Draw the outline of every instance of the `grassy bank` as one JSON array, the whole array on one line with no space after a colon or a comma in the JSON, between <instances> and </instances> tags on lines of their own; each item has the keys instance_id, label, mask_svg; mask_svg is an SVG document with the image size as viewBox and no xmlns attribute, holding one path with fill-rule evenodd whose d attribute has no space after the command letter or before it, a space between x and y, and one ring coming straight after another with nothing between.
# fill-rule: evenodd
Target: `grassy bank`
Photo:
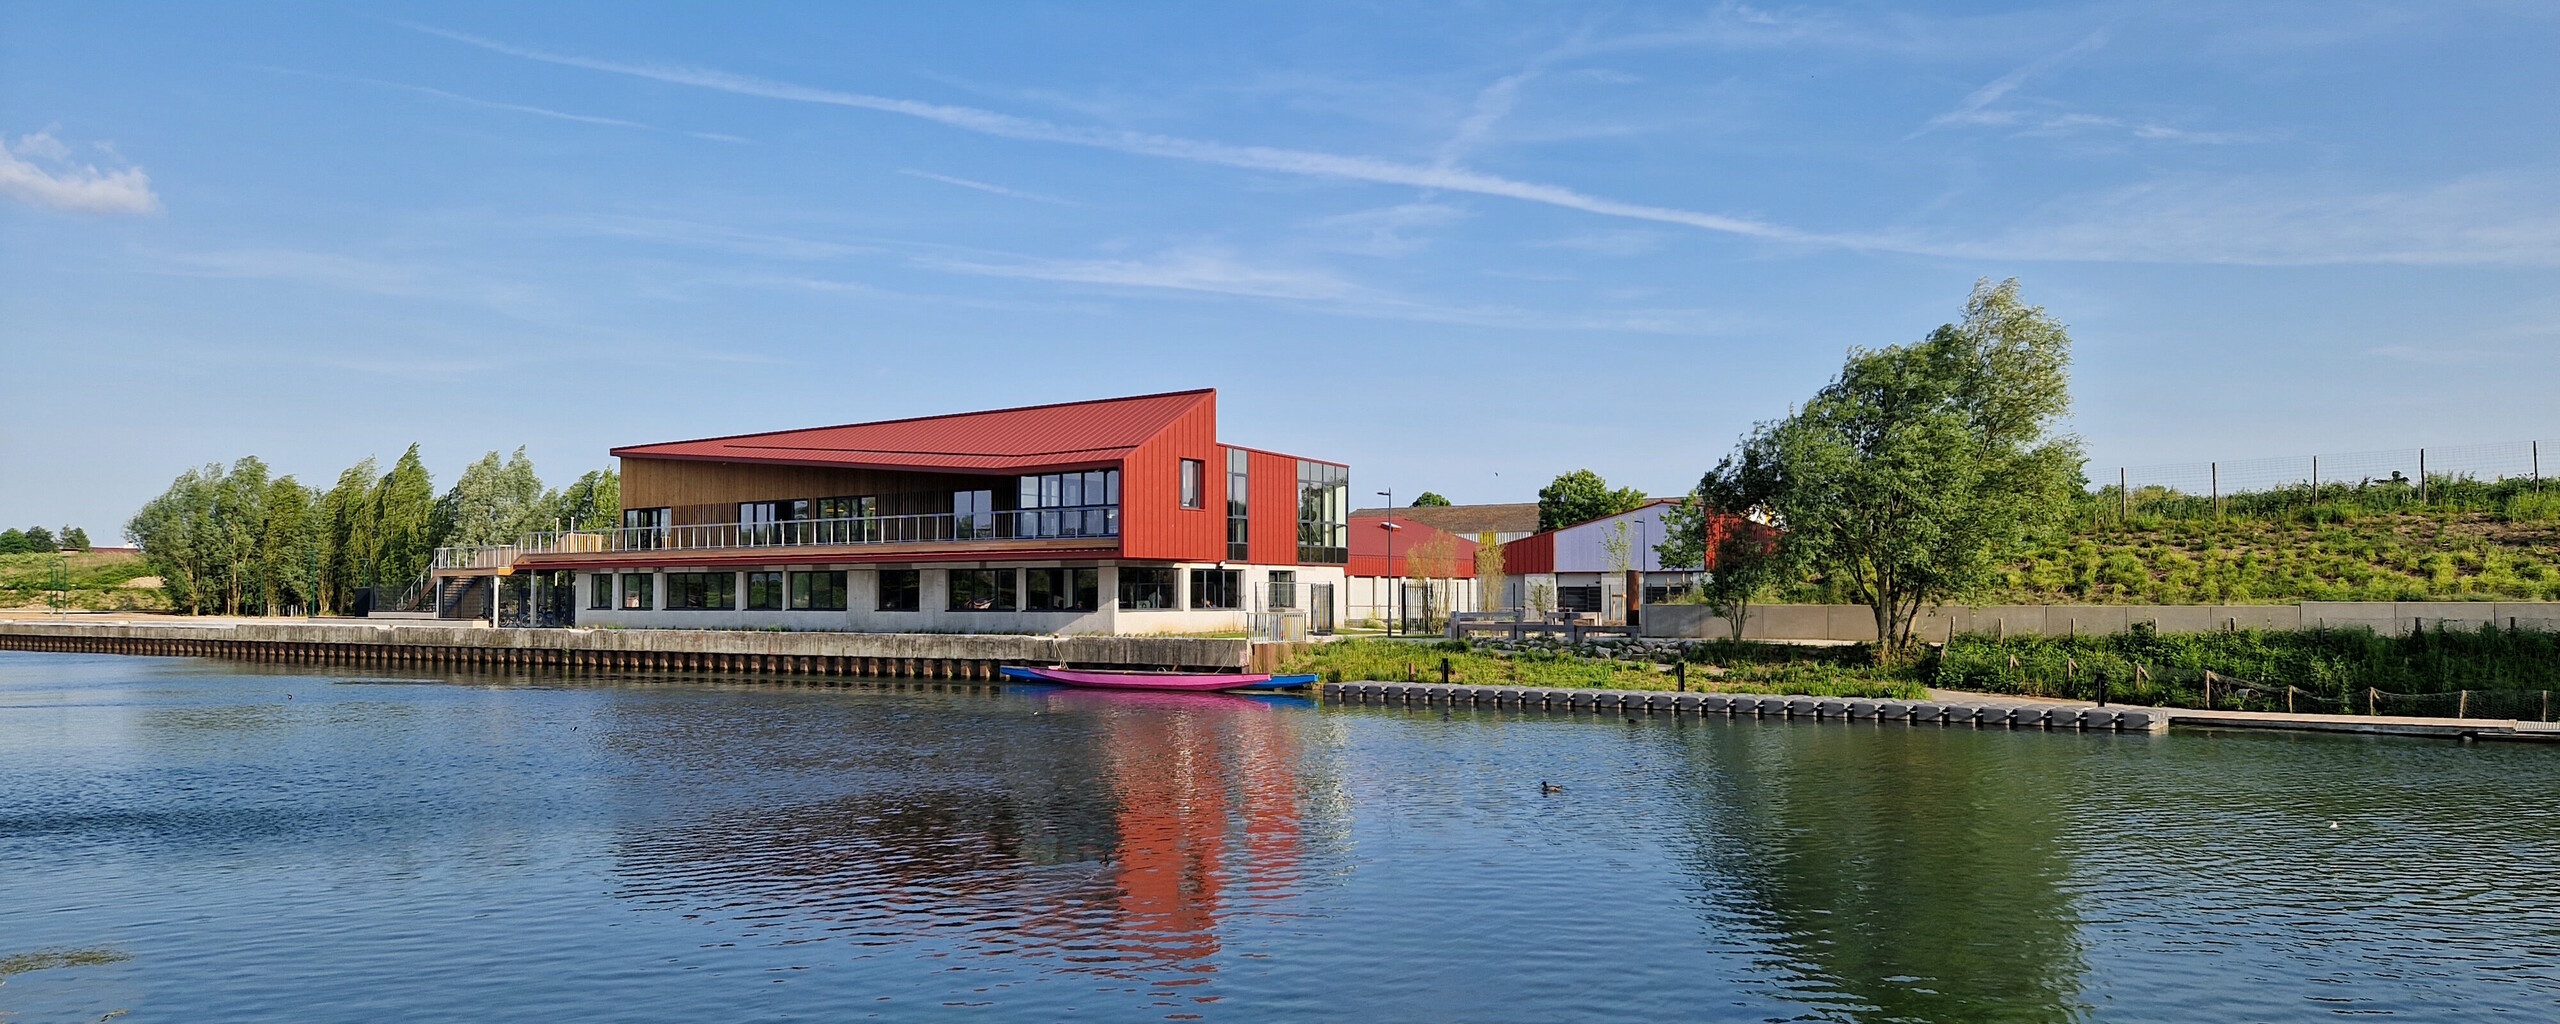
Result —
<instances>
[{"instance_id":1,"label":"grassy bank","mask_svg":"<svg viewBox=\"0 0 2560 1024\"><path fill-rule=\"evenodd\" d=\"M2307 487L2230 496L2217 516L2208 498L2143 496L2130 517L2121 516L2112 494L2091 497L2065 528L2037 540L2010 563L2001 592L1986 596L1986 603L2279 603L2303 600L2560 600L2560 487L2535 492L2527 482L2440 481L2422 504L2408 488L2324 486L2316 503Z\"/></svg>"},{"instance_id":2,"label":"grassy bank","mask_svg":"<svg viewBox=\"0 0 2560 1024\"><path fill-rule=\"evenodd\" d=\"M147 577L148 571L140 555L127 552L76 552L0 555L0 608L49 607L58 576L68 583L69 607L81 610L167 610L168 602L164 591L155 586L130 586L135 580Z\"/></svg>"},{"instance_id":3,"label":"grassy bank","mask_svg":"<svg viewBox=\"0 0 2560 1024\"><path fill-rule=\"evenodd\" d=\"M1441 660L1449 661L1451 682L1464 684L1672 691L1680 678L1653 651L1616 657L1557 651L1497 651L1455 641L1417 642L1354 639L1315 645L1288 662L1283 671L1317 674L1328 680L1438 681ZM1819 696L1917 698L1925 695L1920 666L1878 667L1856 648L1825 649L1763 644L1697 643L1665 657L1686 659L1688 689L1700 691L1803 694Z\"/></svg>"},{"instance_id":4,"label":"grassy bank","mask_svg":"<svg viewBox=\"0 0 2560 1024\"><path fill-rule=\"evenodd\" d=\"M2360 629L2228 632L2158 635L2145 628L2122 634L2077 637L1958 635L1928 669L1933 684L1945 688L2090 700L2102 680L2114 700L2180 707L2206 707L2207 672L2213 673L2215 708L2281 709L2289 689L2296 711L2434 713L2447 701L2427 698L2476 691L2454 703L2472 715L2542 719L2540 691L2560 689L2560 634L2490 628L2386 637Z\"/></svg>"}]
</instances>

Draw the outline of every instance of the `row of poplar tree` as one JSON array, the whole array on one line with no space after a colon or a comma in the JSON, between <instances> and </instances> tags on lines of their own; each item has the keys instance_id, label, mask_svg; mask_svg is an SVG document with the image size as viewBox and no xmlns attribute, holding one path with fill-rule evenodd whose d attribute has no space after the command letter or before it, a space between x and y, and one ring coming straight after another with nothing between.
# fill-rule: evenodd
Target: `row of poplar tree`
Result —
<instances>
[{"instance_id":1,"label":"row of poplar tree","mask_svg":"<svg viewBox=\"0 0 2560 1024\"><path fill-rule=\"evenodd\" d=\"M467 468L440 497L414 443L385 473L371 457L343 471L327 491L305 485L290 475L277 477L255 456L188 470L131 518L124 529L160 580L174 607L198 614L281 614L316 607L339 613L351 609L360 588L373 588L379 602L391 602L423 585L437 547L515 543L526 532L559 528L592 529L614 526L619 516L618 476L610 470L589 471L565 489L546 490L522 448L504 460L494 450Z\"/></svg>"}]
</instances>

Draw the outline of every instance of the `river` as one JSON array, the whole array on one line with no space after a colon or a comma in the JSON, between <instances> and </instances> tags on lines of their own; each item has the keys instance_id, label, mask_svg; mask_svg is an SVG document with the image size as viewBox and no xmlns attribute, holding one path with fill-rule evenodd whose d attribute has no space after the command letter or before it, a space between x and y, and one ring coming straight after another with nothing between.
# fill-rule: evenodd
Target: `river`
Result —
<instances>
[{"instance_id":1,"label":"river","mask_svg":"<svg viewBox=\"0 0 2560 1024\"><path fill-rule=\"evenodd\" d=\"M1294 700L1022 690L948 693L589 678L361 674L188 659L0 653L0 957L43 949L104 950L115 962L24 971L0 983L0 1017L12 1021L370 1021L1197 1020L1230 1021L2223 1021L2560 1019L2560 748L2305 736L2083 734L1322 706Z\"/></svg>"}]
</instances>

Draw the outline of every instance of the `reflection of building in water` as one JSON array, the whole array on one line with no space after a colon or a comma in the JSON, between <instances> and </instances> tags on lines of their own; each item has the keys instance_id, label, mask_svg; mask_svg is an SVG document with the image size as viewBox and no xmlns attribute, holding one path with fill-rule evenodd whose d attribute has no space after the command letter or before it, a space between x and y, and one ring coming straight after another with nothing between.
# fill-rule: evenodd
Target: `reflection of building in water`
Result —
<instances>
[{"instance_id":1,"label":"reflection of building in water","mask_svg":"<svg viewBox=\"0 0 2560 1024\"><path fill-rule=\"evenodd\" d=\"M767 766L747 788L783 788L767 804L629 833L619 846L626 896L767 937L841 938L865 944L922 944L946 951L1041 957L1044 969L1123 974L1182 963L1193 974L1219 949L1222 919L1257 902L1294 893L1302 857L1299 730L1313 718L1264 704L1225 696L1068 693L1045 695L1040 716L938 716L892 713L822 731L823 741L847 746L802 764L789 752L715 737L718 730L661 731L634 751L663 766L742 762Z\"/></svg>"},{"instance_id":2,"label":"reflection of building in water","mask_svg":"<svg viewBox=\"0 0 2560 1024\"><path fill-rule=\"evenodd\" d=\"M1297 749L1279 714L1108 713L1104 733L1118 809L1116 874L1126 949L1152 957L1191 961L1217 952L1217 926L1230 855L1241 851L1246 885L1255 889L1296 879L1300 855ZM1239 699L1213 695L1163 695L1193 707L1208 701L1221 712ZM1125 701L1128 694L1102 698Z\"/></svg>"}]
</instances>

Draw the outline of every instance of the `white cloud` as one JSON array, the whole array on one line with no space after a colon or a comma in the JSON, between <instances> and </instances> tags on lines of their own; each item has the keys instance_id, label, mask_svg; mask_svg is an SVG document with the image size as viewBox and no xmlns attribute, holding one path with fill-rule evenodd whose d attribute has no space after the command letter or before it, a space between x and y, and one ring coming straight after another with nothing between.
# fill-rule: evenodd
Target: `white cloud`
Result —
<instances>
[{"instance_id":1,"label":"white cloud","mask_svg":"<svg viewBox=\"0 0 2560 1024\"><path fill-rule=\"evenodd\" d=\"M903 169L900 173L922 179L1007 197L1057 205L1075 206L1080 205L1067 200L1019 190L984 182L912 169Z\"/></svg>"},{"instance_id":2,"label":"white cloud","mask_svg":"<svg viewBox=\"0 0 2560 1024\"><path fill-rule=\"evenodd\" d=\"M70 148L46 131L23 136L16 143L0 147L0 193L38 206L92 213L153 213L162 208L143 169L132 166L103 171L91 164L72 165Z\"/></svg>"},{"instance_id":3,"label":"white cloud","mask_svg":"<svg viewBox=\"0 0 2560 1024\"><path fill-rule=\"evenodd\" d=\"M1951 125L2005 125L2015 123L2020 116L2014 112L1989 109L1993 105L2031 78L2073 57L2103 45L2104 33L2093 33L2072 46L2019 67L1970 93L1958 106L1930 120L1920 131Z\"/></svg>"}]
</instances>

